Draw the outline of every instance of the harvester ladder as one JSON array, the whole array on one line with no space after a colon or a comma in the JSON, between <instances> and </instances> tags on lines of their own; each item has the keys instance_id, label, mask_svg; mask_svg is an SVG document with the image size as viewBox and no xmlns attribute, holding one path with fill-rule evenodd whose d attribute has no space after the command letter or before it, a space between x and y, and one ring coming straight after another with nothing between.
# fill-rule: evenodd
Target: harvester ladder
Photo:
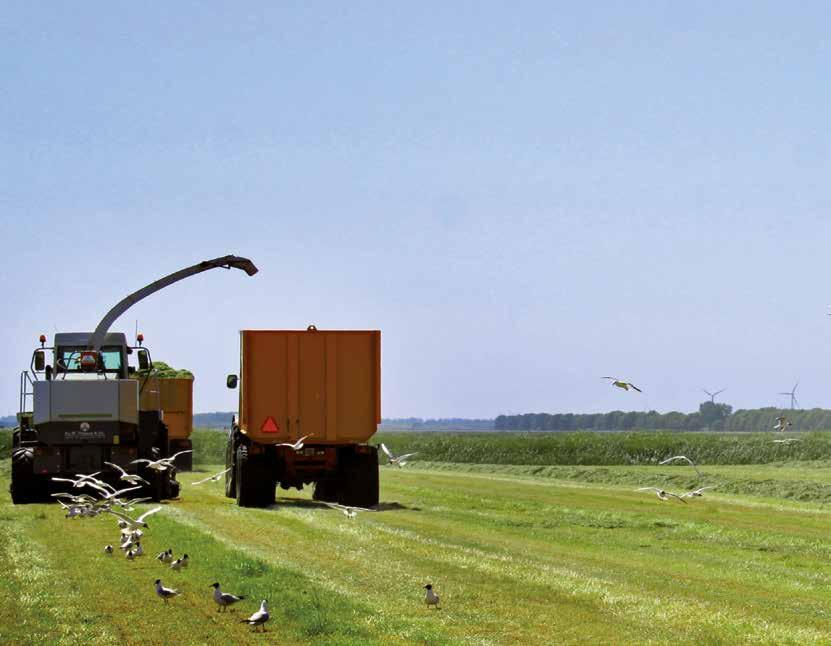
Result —
<instances>
[{"instance_id":1,"label":"harvester ladder","mask_svg":"<svg viewBox=\"0 0 831 646\"><path fill-rule=\"evenodd\" d=\"M20 376L19 416L19 420L25 413L33 411L34 383L28 370L23 370ZM32 406L28 411L26 408L26 404L30 398L32 402Z\"/></svg>"}]
</instances>

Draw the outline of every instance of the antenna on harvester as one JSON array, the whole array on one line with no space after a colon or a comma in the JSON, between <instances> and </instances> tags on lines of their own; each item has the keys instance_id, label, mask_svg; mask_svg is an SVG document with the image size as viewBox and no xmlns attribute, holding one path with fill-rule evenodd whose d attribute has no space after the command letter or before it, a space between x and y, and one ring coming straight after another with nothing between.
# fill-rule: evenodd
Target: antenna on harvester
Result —
<instances>
[{"instance_id":1,"label":"antenna on harvester","mask_svg":"<svg viewBox=\"0 0 831 646\"><path fill-rule=\"evenodd\" d=\"M703 393L704 392L710 397L711 403L714 403L715 397L726 390L726 388L713 392L711 392L707 390L702 388Z\"/></svg>"},{"instance_id":2,"label":"antenna on harvester","mask_svg":"<svg viewBox=\"0 0 831 646\"><path fill-rule=\"evenodd\" d=\"M791 410L795 409L798 405L798 401L795 396L796 390L799 384L799 380L798 380L791 391L787 392L781 392L777 394L784 396L790 396L790 406Z\"/></svg>"}]
</instances>

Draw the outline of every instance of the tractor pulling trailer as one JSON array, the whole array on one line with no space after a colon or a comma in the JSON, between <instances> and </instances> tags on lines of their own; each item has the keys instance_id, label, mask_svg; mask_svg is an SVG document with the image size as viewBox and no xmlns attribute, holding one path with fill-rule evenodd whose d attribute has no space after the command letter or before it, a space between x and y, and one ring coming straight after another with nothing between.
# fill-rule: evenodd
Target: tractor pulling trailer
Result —
<instances>
[{"instance_id":1,"label":"tractor pulling trailer","mask_svg":"<svg viewBox=\"0 0 831 646\"><path fill-rule=\"evenodd\" d=\"M306 331L243 330L240 334L240 373L227 376L227 387L239 389L239 414L229 433L226 450L226 495L245 507L263 507L274 503L276 486L301 489L304 485L314 484L313 499L361 507L371 507L379 503L379 480L377 448L366 443L380 424L380 331L321 331L310 325ZM303 447L296 450L290 445L305 437Z\"/></svg>"},{"instance_id":2,"label":"tractor pulling trailer","mask_svg":"<svg viewBox=\"0 0 831 646\"><path fill-rule=\"evenodd\" d=\"M30 368L21 374L19 426L13 434L10 496L15 504L47 500L56 487L52 477L70 477L80 473L101 472L100 479L116 484L119 473L103 464L108 461L149 481L138 494L151 496L156 500L178 496L179 486L173 469L157 470L134 464L135 460L156 460L169 456L170 440L159 397L144 397L150 378L139 379L138 374L153 375L149 349L141 346L142 336L137 337L138 346L129 346L123 333L108 333L110 325L133 304L153 293L185 278L215 268L238 268L253 276L258 271L250 260L230 255L202 262L169 275L127 296L107 313L92 333L56 333L52 347L46 347L46 336L40 336L41 347L33 352ZM135 353L138 366L130 366L127 359ZM52 361L47 365L46 352L52 352Z\"/></svg>"}]
</instances>

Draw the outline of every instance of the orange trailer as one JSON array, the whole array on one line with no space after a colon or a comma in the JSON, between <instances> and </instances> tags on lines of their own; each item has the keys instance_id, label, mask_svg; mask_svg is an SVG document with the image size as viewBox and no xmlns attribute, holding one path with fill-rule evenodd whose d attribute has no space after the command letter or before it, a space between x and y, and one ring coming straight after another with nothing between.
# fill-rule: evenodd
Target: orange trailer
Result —
<instances>
[{"instance_id":1,"label":"orange trailer","mask_svg":"<svg viewBox=\"0 0 831 646\"><path fill-rule=\"evenodd\" d=\"M378 472L377 449L366 443L375 432L380 421L380 331L321 331L311 326L305 331L277 330L245 330L240 333L241 362L239 375L229 375L228 387L239 387L239 418L229 434L226 456L226 495L236 498L240 506L264 506L273 503L276 485L286 489L315 483L314 499L358 506L371 506L378 503ZM289 445L305 437L302 449L296 450Z\"/></svg>"},{"instance_id":2,"label":"orange trailer","mask_svg":"<svg viewBox=\"0 0 831 646\"><path fill-rule=\"evenodd\" d=\"M193 378L164 378L152 377L144 381L140 381L141 390L140 397L140 411L160 411L167 430L167 446L162 450L164 455L171 455L180 451L192 449L191 435L193 428ZM179 471L192 471L192 454L185 454L177 458L176 466Z\"/></svg>"}]
</instances>

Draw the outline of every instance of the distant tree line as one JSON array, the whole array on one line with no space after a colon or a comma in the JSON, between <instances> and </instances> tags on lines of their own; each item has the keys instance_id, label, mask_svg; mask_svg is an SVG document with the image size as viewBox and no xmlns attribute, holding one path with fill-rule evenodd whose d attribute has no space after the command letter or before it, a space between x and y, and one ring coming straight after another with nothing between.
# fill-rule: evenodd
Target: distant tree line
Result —
<instances>
[{"instance_id":1,"label":"distant tree line","mask_svg":"<svg viewBox=\"0 0 831 646\"><path fill-rule=\"evenodd\" d=\"M793 423L792 430L831 430L831 410L825 409L794 410L773 408L741 409L734 412L729 404L702 402L697 412L685 413L675 411L664 413L653 411L615 411L604 413L579 414L567 413L560 414L534 413L515 415L500 415L495 420L495 430L517 430L562 431L585 430L667 430L688 431L711 430L736 431L755 431L772 430L777 416L784 415Z\"/></svg>"},{"instance_id":2,"label":"distant tree line","mask_svg":"<svg viewBox=\"0 0 831 646\"><path fill-rule=\"evenodd\" d=\"M494 430L494 419L486 419L450 418L427 419L411 417L409 418L389 418L382 419L380 428L391 428L409 430L449 429L462 430Z\"/></svg>"}]
</instances>

